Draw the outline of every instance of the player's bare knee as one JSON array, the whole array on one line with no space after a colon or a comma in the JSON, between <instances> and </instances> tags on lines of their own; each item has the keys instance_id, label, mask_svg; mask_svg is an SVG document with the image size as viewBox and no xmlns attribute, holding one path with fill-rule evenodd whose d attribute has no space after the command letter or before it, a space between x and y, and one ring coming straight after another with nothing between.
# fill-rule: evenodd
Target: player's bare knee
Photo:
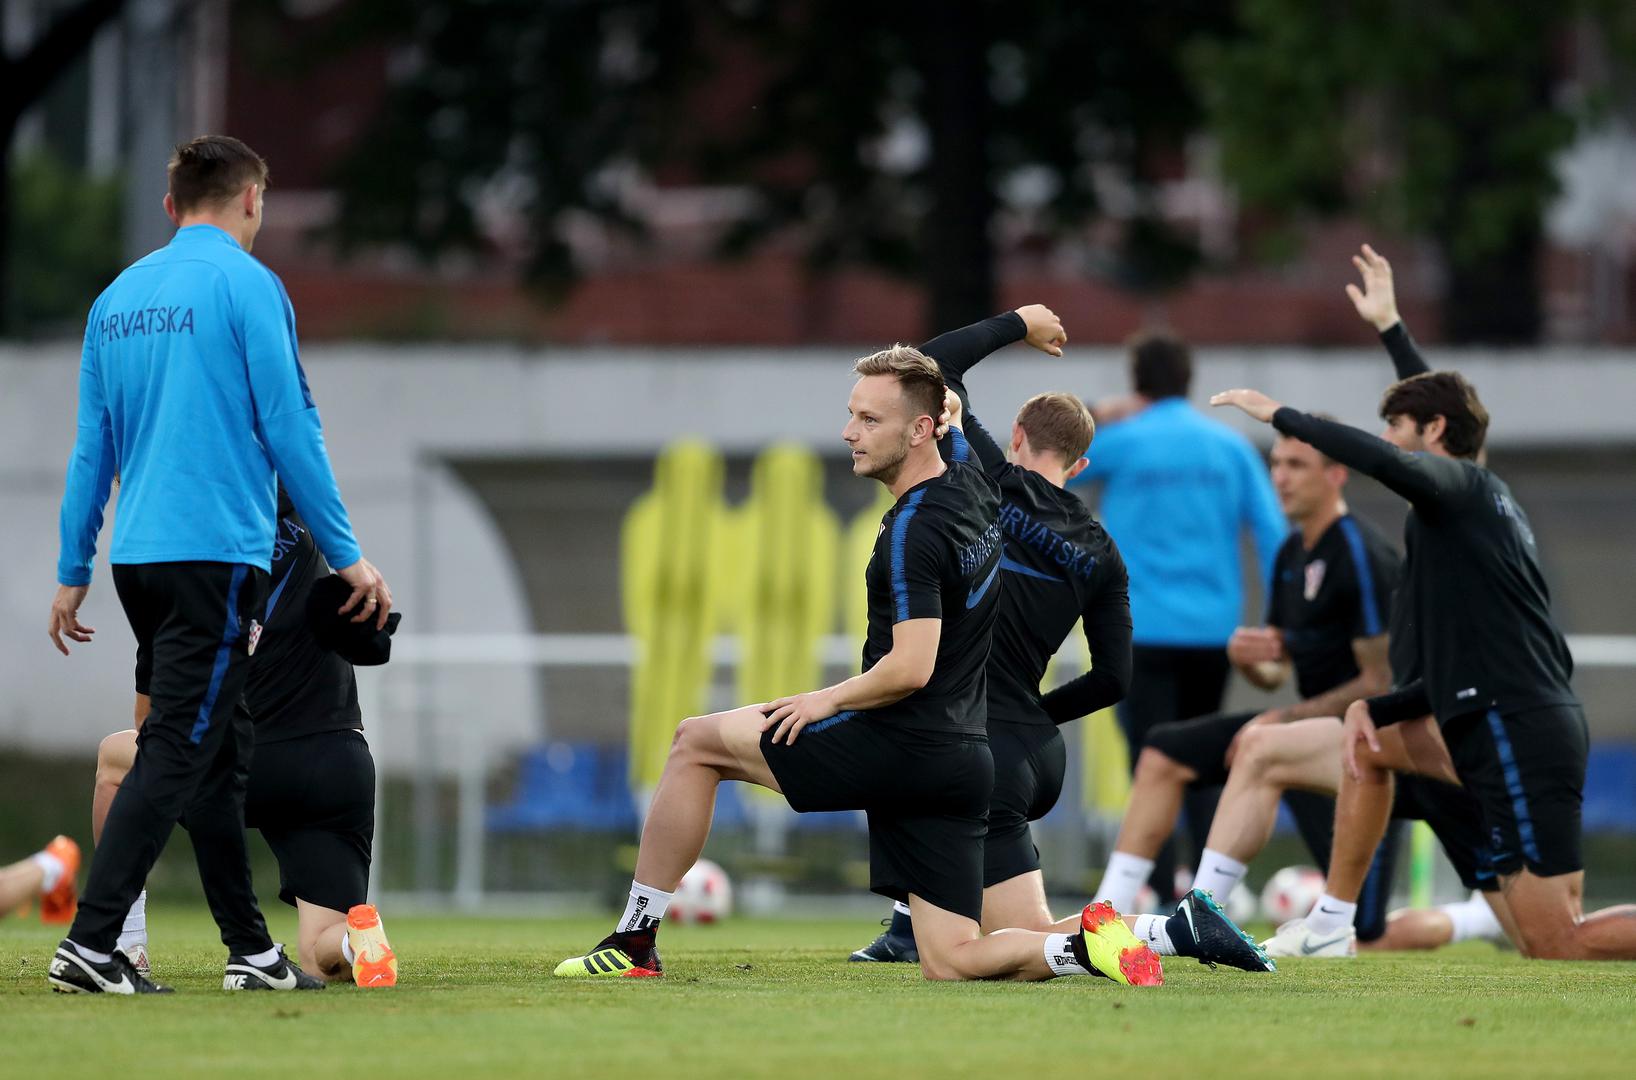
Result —
<instances>
[{"instance_id":1,"label":"player's bare knee","mask_svg":"<svg viewBox=\"0 0 1636 1080\"><path fill-rule=\"evenodd\" d=\"M128 773L134 761L136 732L132 729L113 733L103 738L99 744L96 765L96 784L118 786Z\"/></svg>"},{"instance_id":2,"label":"player's bare knee","mask_svg":"<svg viewBox=\"0 0 1636 1080\"><path fill-rule=\"evenodd\" d=\"M954 964L943 958L929 955L923 950L920 957L920 968L924 979L928 981L962 981L965 977Z\"/></svg>"},{"instance_id":3,"label":"player's bare knee","mask_svg":"<svg viewBox=\"0 0 1636 1080\"><path fill-rule=\"evenodd\" d=\"M1185 783L1194 778L1193 771L1156 747L1149 746L1143 748L1139 755L1135 777L1138 782L1144 781L1158 783Z\"/></svg>"}]
</instances>

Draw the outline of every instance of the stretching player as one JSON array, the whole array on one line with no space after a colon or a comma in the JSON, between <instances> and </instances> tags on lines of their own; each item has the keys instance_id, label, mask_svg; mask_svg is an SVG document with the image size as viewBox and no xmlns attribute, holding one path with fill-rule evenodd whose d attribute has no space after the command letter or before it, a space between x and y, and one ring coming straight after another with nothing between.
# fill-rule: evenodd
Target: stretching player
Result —
<instances>
[{"instance_id":1,"label":"stretching player","mask_svg":"<svg viewBox=\"0 0 1636 1080\"><path fill-rule=\"evenodd\" d=\"M1139 943L1108 905L1088 905L1075 932L1049 934L1013 929L982 935L983 843L995 769L986 736L985 666L999 601L1002 552L998 488L974 463L957 427L947 434L957 448L947 463L938 454L936 432L946 387L936 363L913 348L897 346L858 360L843 438L851 451L854 474L882 481L898 500L885 516L867 572L869 620L861 674L832 687L681 722L646 819L628 904L613 932L586 955L566 959L554 971L560 977L659 976L663 972L655 940L672 893L706 844L717 786L724 780L744 780L783 794L797 812L865 809L869 817L872 890L910 904L923 976L929 979L1041 979L1099 973L1119 982L1152 985L1163 981L1157 957Z\"/></svg>"},{"instance_id":2,"label":"stretching player","mask_svg":"<svg viewBox=\"0 0 1636 1080\"><path fill-rule=\"evenodd\" d=\"M1335 769L1338 773L1338 719L1313 726L1297 723L1315 717L1338 718L1352 701L1390 688L1386 617L1399 572L1399 557L1379 530L1350 513L1342 495L1348 471L1303 442L1281 437L1271 451L1271 477L1281 505L1294 528L1275 557L1265 628L1239 627L1228 644L1228 657L1254 685L1273 691L1293 675L1302 700L1287 707L1164 723L1151 728L1138 760L1127 812L1096 897L1128 910L1175 825L1188 787L1217 787L1237 776L1247 747L1257 748L1251 771L1258 775L1262 747L1277 746L1295 762L1322 755L1323 727L1333 727ZM1243 828L1223 828L1228 796L1240 783L1227 787L1193 883L1225 899L1246 871L1243 842L1226 851L1218 841L1222 832L1244 842ZM1303 831L1320 864L1327 862L1330 808L1319 803ZM1265 833L1254 838L1252 854L1264 845L1276 814L1281 789L1263 806ZM1385 895L1379 895L1376 936L1385 931ZM1338 775L1327 784L1309 786L1332 795Z\"/></svg>"},{"instance_id":3,"label":"stretching player","mask_svg":"<svg viewBox=\"0 0 1636 1080\"><path fill-rule=\"evenodd\" d=\"M1131 628L1125 567L1116 546L1080 499L1064 490L1064 483L1084 469L1094 426L1081 400L1069 393L1045 393L1029 399L1018 413L1010 434L1010 460L973 414L962 414L970 402L962 379L968 370L989 353L1019 340L1057 356L1067 337L1054 312L1034 304L936 338L920 349L938 362L953 399L950 417L966 434L974 459L1000 488L1004 581L988 664L987 730L996 773L983 856L982 928L1015 927L1046 931L1064 928L1051 916L1029 823L1047 815L1060 797L1067 756L1057 725L1118 703L1129 685ZM1188 896L1193 931L1182 935L1190 956L1265 971L1265 958L1208 897ZM1042 697L1039 680L1077 620L1082 622L1094 665L1090 671ZM918 958L908 906L899 902L885 932L850 958L863 961L914 961Z\"/></svg>"},{"instance_id":4,"label":"stretching player","mask_svg":"<svg viewBox=\"0 0 1636 1080\"><path fill-rule=\"evenodd\" d=\"M1337 803L1337 839L1325 895L1311 914L1280 931L1280 948L1324 941L1351 920L1348 906L1390 813L1394 770L1448 776L1475 795L1494 841L1493 862L1505 898L1500 913L1520 951L1533 958L1636 959L1636 905L1584 915L1580 815L1588 738L1583 712L1569 684L1572 659L1552 616L1531 525L1504 482L1474 460L1483 445L1489 418L1474 389L1456 372L1432 372L1402 380L1387 391L1380 412L1387 425L1384 439L1291 409L1252 389L1216 394L1212 404L1233 406L1375 478L1408 500L1406 585L1397 609L1415 628L1418 679L1396 692L1352 705L1347 711L1343 741L1345 770ZM1432 756L1444 744L1448 758Z\"/></svg>"},{"instance_id":5,"label":"stretching player","mask_svg":"<svg viewBox=\"0 0 1636 1080\"><path fill-rule=\"evenodd\" d=\"M76 877L80 862L80 849L73 840L65 836L56 836L45 848L26 859L0 868L0 919L10 914L38 895L41 901L41 920L47 923L66 923L71 921L77 901Z\"/></svg>"},{"instance_id":6,"label":"stretching player","mask_svg":"<svg viewBox=\"0 0 1636 1080\"><path fill-rule=\"evenodd\" d=\"M347 657L322 643L309 625L310 596L330 572L306 527L281 488L265 626L250 662L244 702L254 722L255 737L245 804L246 826L260 829L280 866L280 898L298 910L299 962L305 970L327 981L350 978L363 987L395 986L398 966L375 909L366 899L374 820L375 768L362 728L354 671ZM93 832L99 843L104 817L137 754L137 729L110 734L99 746L93 806ZM145 890L130 910L117 945L143 975L148 973ZM384 631L364 623L361 639L334 642L359 663L382 663L399 616L393 612ZM139 729L148 712L149 655L138 652L136 725ZM340 619L327 610L319 618Z\"/></svg>"}]
</instances>

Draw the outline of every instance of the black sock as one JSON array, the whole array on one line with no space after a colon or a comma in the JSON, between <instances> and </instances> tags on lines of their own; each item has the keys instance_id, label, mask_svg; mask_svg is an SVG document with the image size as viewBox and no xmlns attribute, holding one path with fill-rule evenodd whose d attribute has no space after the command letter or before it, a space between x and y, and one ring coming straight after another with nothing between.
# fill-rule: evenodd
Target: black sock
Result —
<instances>
[{"instance_id":1,"label":"black sock","mask_svg":"<svg viewBox=\"0 0 1636 1080\"><path fill-rule=\"evenodd\" d=\"M1195 958L1200 955L1198 946L1190 924L1185 915L1179 912L1165 920L1165 930L1178 956Z\"/></svg>"},{"instance_id":2,"label":"black sock","mask_svg":"<svg viewBox=\"0 0 1636 1080\"><path fill-rule=\"evenodd\" d=\"M890 923L888 929L891 934L899 936L913 937L913 928L911 916L899 911L894 907Z\"/></svg>"},{"instance_id":3,"label":"black sock","mask_svg":"<svg viewBox=\"0 0 1636 1080\"><path fill-rule=\"evenodd\" d=\"M637 954L653 948L656 943L658 924L638 930L614 932L605 940L611 944L621 949L634 958Z\"/></svg>"},{"instance_id":4,"label":"black sock","mask_svg":"<svg viewBox=\"0 0 1636 1080\"><path fill-rule=\"evenodd\" d=\"M1085 943L1085 932L1082 930L1069 936L1069 944L1075 959L1084 970L1100 977L1108 977L1091 963Z\"/></svg>"}]
</instances>

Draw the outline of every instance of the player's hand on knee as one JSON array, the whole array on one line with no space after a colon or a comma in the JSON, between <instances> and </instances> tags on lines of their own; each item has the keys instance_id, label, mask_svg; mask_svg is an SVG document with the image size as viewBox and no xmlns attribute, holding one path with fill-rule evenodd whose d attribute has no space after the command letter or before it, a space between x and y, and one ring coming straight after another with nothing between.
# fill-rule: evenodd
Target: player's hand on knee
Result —
<instances>
[{"instance_id":1,"label":"player's hand on knee","mask_svg":"<svg viewBox=\"0 0 1636 1080\"><path fill-rule=\"evenodd\" d=\"M62 640L63 636L80 643L90 643L95 630L79 621L77 613L88 592L88 586L73 586L59 585L51 605L48 633L58 650L65 655L69 655L69 650Z\"/></svg>"},{"instance_id":2,"label":"player's hand on knee","mask_svg":"<svg viewBox=\"0 0 1636 1080\"><path fill-rule=\"evenodd\" d=\"M793 744L800 730L812 723L833 716L836 712L831 696L826 689L778 699L767 704L762 730L773 729L772 742Z\"/></svg>"},{"instance_id":3,"label":"player's hand on knee","mask_svg":"<svg viewBox=\"0 0 1636 1080\"><path fill-rule=\"evenodd\" d=\"M344 614L357 608L357 612L351 621L357 623L374 620L377 629L384 629L392 606L391 592L383 576L367 559L361 558L356 562L335 572L353 589L337 613Z\"/></svg>"},{"instance_id":4,"label":"player's hand on knee","mask_svg":"<svg viewBox=\"0 0 1636 1080\"><path fill-rule=\"evenodd\" d=\"M1366 744L1376 755L1382 752L1377 730L1371 716L1367 700L1359 699L1348 707L1343 723L1343 759L1348 774L1355 780L1362 780L1362 771L1358 762L1358 747L1360 743Z\"/></svg>"}]
</instances>

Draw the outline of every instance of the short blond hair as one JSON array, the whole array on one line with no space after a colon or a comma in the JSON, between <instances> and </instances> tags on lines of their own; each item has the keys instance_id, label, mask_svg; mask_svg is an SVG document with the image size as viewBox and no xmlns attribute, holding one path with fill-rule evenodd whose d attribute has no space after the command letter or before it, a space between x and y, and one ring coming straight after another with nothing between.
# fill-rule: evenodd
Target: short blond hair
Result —
<instances>
[{"instance_id":1,"label":"short blond hair","mask_svg":"<svg viewBox=\"0 0 1636 1080\"><path fill-rule=\"evenodd\" d=\"M1060 454L1065 464L1070 466L1086 453L1094 437L1095 427L1091 414L1080 398L1068 392L1045 392L1030 398L1018 412L1015 423L1023 430L1031 449L1037 452L1052 452Z\"/></svg>"},{"instance_id":2,"label":"short blond hair","mask_svg":"<svg viewBox=\"0 0 1636 1080\"><path fill-rule=\"evenodd\" d=\"M935 419L942 415L946 386L938 363L911 346L896 344L889 348L855 360L853 371L858 376L890 375L896 378L912 411L912 416L927 415Z\"/></svg>"}]
</instances>

